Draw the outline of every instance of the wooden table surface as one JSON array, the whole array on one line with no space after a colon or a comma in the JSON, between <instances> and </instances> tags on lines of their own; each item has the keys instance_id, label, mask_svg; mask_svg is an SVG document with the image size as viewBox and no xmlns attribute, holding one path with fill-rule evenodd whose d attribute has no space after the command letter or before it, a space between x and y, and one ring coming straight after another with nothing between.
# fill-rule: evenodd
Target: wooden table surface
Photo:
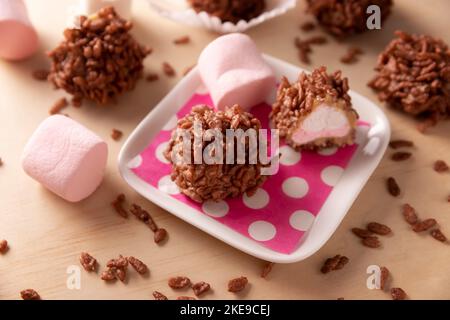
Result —
<instances>
[{"instance_id":1,"label":"wooden table surface","mask_svg":"<svg viewBox=\"0 0 450 320\"><path fill-rule=\"evenodd\" d=\"M413 159L400 163L391 162L388 152L334 235L318 253L302 262L286 265L276 265L266 281L259 277L263 262L229 246L180 220L138 195L121 178L117 169L117 156L125 137L117 143L110 138L111 128L118 128L128 135L143 118L171 89L181 77L182 70L194 64L203 47L217 35L201 29L190 28L161 18L153 13L144 0L136 0L133 8L135 25L133 32L139 40L155 49L145 63L146 72L161 72L161 62L168 61L178 70L178 77L171 79L164 76L156 83L141 81L135 90L120 98L118 104L102 107L85 104L81 109L69 108L64 111L105 138L110 148L106 177L98 191L82 203L70 204L47 191L25 174L20 165L20 155L26 141L38 124L48 116L48 110L55 100L66 95L62 90L54 91L47 82L38 82L30 77L33 70L49 66L45 53L61 40L67 17L67 6L75 1L27 0L31 18L40 34L41 48L33 58L21 63L0 62L0 156L5 163L0 169L0 237L9 240L10 250L0 257L0 299L18 299L21 289L34 288L46 299L152 299L151 291L158 290L173 298L179 295L193 295L190 291L178 293L167 287L167 278L176 275L186 275L194 281L208 281L214 289L205 299L334 299L390 299L389 294L376 290L368 290L366 268L371 265L386 265L394 275L392 285L402 287L412 299L450 299L450 293L450 246L438 242L429 236L414 234L403 220L400 208L407 201L416 207L421 217L433 217L438 220L443 231L450 235L450 204L446 201L450 192L450 174L438 174L431 168L436 159L450 160L450 122L443 122L424 136L416 131L414 119L383 107L391 121L394 137L415 140ZM378 101L366 84L372 76L377 55L388 42L396 29L430 34L442 38L450 44L449 21L450 3L446 0L397 0L393 13L381 30L357 36L341 44L331 38L327 45L314 48L311 66L300 64L293 43L294 37L301 34L299 23L310 19L304 12L303 2L287 14L247 32L264 52L309 69L324 64L332 70L342 69L349 78L352 89ZM70 290L66 285L68 268L79 265L78 259L81 251L91 252L103 266L107 260L120 254L137 256L149 265L152 274L142 278L131 271L128 283L106 284L95 274L81 273L81 290ZM150 230L133 218L124 220L113 211L109 204L114 196L123 191L130 201L142 204L171 235L164 246L154 245ZM384 222L393 229L394 235L383 239L382 249L369 249L362 246L349 229L370 221ZM325 275L318 272L325 258L339 253L348 256L351 262L342 270ZM366 51L358 64L344 66L338 61L349 45L359 45ZM236 296L227 292L227 280L242 275L247 276L252 286L242 294ZM385 178L395 175L402 189L402 196L396 199L388 195L385 188ZM172 44L173 39L186 34L192 38L192 44L177 47Z\"/></svg>"}]
</instances>

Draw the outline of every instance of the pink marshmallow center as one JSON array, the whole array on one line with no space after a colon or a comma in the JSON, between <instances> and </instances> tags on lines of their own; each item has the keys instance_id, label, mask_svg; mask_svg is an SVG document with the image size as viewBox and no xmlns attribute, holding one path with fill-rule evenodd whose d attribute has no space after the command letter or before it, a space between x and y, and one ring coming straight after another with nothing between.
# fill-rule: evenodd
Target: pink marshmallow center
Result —
<instances>
[{"instance_id":1,"label":"pink marshmallow center","mask_svg":"<svg viewBox=\"0 0 450 320\"><path fill-rule=\"evenodd\" d=\"M339 138L348 135L351 129L348 119L343 111L327 105L320 105L309 115L304 119L300 126L300 128L295 131L292 137L293 141L299 144L306 144L321 138Z\"/></svg>"}]
</instances>

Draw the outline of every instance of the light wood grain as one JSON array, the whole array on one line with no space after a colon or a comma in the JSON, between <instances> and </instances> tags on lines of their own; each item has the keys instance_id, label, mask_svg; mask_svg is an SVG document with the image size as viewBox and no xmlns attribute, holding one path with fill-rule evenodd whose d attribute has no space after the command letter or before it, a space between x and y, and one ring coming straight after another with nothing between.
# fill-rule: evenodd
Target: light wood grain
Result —
<instances>
[{"instance_id":1,"label":"light wood grain","mask_svg":"<svg viewBox=\"0 0 450 320\"><path fill-rule=\"evenodd\" d=\"M129 188L119 176L116 158L122 144L109 138L112 128L118 128L128 135L139 122L177 82L183 69L194 64L203 47L217 36L207 31L182 26L156 16L143 0L136 0L134 4L135 26L134 33L139 40L156 50L146 61L146 70L161 72L161 62L167 61L174 65L179 75L175 80L163 77L156 83L140 82L135 91L120 98L118 104L105 107L85 105L80 109L68 108L67 113L109 141L110 153L106 177L101 187L92 197L78 204L69 204L44 189L23 173L20 164L20 153L27 139L35 128L48 114L48 109L56 99L65 96L64 92L53 90L48 83L37 82L31 78L31 70L49 65L44 53L60 41L66 21L66 7L74 1L28 0L31 17L41 36L40 52L30 60L19 63L0 62L0 155L6 163L0 169L0 237L10 241L10 250L0 257L0 299L17 299L21 289L34 288L46 299L151 299L152 290L159 290L172 298L192 292L173 292L166 284L168 277L176 275L186 275L194 281L208 281L215 290L204 298L299 299L389 299L388 294L366 288L366 268L372 264L386 265L394 275L393 285L402 287L414 299L450 299L449 247L428 236L417 235L409 230L400 213L400 205L407 201L417 207L421 217L435 217L445 233L450 234L450 204L446 199L450 192L450 174L436 174L431 168L435 159L450 159L450 122L444 122L424 136L416 132L414 119L385 108L392 125L394 138L407 138L416 141L413 158L403 163L389 161L389 151L331 240L315 255L303 262L287 265L276 265L266 281L259 277L263 262L238 251L187 224L142 198ZM372 77L377 54L389 40L395 29L432 34L450 43L449 24L450 3L446 0L397 0L393 14L381 31L354 37L347 44L333 41L323 47L315 47L311 66L300 65L292 39L300 34L299 23L308 19L302 5L286 14L248 32L263 51L294 64L309 68L325 64L332 70L342 68L353 89L377 101L365 83ZM89 251L104 265L108 259L120 254L136 256L146 262L151 270L150 276L143 278L132 272L128 283L105 284L98 275L82 272L81 290L68 290L66 269L71 265L77 265L80 251ZM133 218L125 220L116 215L108 204L118 192L125 192L131 202L140 203L152 213L158 223L169 231L169 241L160 247L153 243L151 231ZM395 235L382 239L383 248L375 250L364 248L349 231L350 227L361 226L370 221L377 221L390 225ZM320 274L319 269L324 259L338 253L347 255L351 261L343 270L325 275ZM247 276L252 286L242 295L235 296L225 291L228 279L241 275ZM359 63L349 66L340 64L339 59L350 44L361 46L366 50ZM396 176L403 190L401 198L392 198L386 193L384 181L387 176ZM186 34L191 36L192 44L175 47L171 40Z\"/></svg>"}]
</instances>

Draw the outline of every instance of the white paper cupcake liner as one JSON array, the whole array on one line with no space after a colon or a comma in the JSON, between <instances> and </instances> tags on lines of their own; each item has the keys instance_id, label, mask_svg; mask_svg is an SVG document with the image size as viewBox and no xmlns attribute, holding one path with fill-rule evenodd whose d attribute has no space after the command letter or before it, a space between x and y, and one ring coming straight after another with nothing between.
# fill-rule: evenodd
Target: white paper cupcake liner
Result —
<instances>
[{"instance_id":1,"label":"white paper cupcake liner","mask_svg":"<svg viewBox=\"0 0 450 320\"><path fill-rule=\"evenodd\" d=\"M201 27L220 33L224 33L243 32L251 28L277 16L280 16L296 6L296 0L267 0L267 8L261 15L249 21L242 20L236 24L229 22L223 22L217 17L212 16L204 12L196 13L189 5L186 0L147 0L151 7L162 16L177 22L189 25Z\"/></svg>"},{"instance_id":2,"label":"white paper cupcake liner","mask_svg":"<svg viewBox=\"0 0 450 320\"><path fill-rule=\"evenodd\" d=\"M108 6L114 6L117 12L121 16L126 19L131 19L131 12L132 0L78 0L78 2L68 7L67 12L68 19L66 23L67 27L79 27L78 24L79 16L83 15L88 16L93 14L102 8Z\"/></svg>"}]
</instances>

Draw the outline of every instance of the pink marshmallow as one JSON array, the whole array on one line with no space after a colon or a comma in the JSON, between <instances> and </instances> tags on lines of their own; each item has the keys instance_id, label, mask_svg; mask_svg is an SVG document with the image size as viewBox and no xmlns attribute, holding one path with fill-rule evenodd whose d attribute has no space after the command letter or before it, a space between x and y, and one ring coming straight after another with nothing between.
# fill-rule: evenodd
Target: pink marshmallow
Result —
<instances>
[{"instance_id":1,"label":"pink marshmallow","mask_svg":"<svg viewBox=\"0 0 450 320\"><path fill-rule=\"evenodd\" d=\"M222 36L213 41L204 49L199 58L198 65L201 77L210 94L217 109L222 110L227 106L238 104L243 108L247 110L259 103L264 102L268 96L275 88L275 77L273 71L264 60L255 43L246 35L237 33Z\"/></svg>"},{"instance_id":2,"label":"pink marshmallow","mask_svg":"<svg viewBox=\"0 0 450 320\"><path fill-rule=\"evenodd\" d=\"M94 133L75 121L65 116L59 115L54 115L43 121L32 135L25 147L22 157L22 165L25 172L53 192L68 201L77 202L91 195L98 187L102 181L107 160L108 147L106 143Z\"/></svg>"},{"instance_id":3,"label":"pink marshmallow","mask_svg":"<svg viewBox=\"0 0 450 320\"><path fill-rule=\"evenodd\" d=\"M323 104L315 108L303 121L299 129L293 132L292 139L294 142L300 145L310 143L317 139L325 138L341 138L348 135L351 132L352 128L350 124L349 119L345 112L337 108Z\"/></svg>"},{"instance_id":4,"label":"pink marshmallow","mask_svg":"<svg viewBox=\"0 0 450 320\"><path fill-rule=\"evenodd\" d=\"M28 17L27 10L23 0L0 0L0 57L9 60L21 60L29 57L36 52L38 45L38 36Z\"/></svg>"}]
</instances>

